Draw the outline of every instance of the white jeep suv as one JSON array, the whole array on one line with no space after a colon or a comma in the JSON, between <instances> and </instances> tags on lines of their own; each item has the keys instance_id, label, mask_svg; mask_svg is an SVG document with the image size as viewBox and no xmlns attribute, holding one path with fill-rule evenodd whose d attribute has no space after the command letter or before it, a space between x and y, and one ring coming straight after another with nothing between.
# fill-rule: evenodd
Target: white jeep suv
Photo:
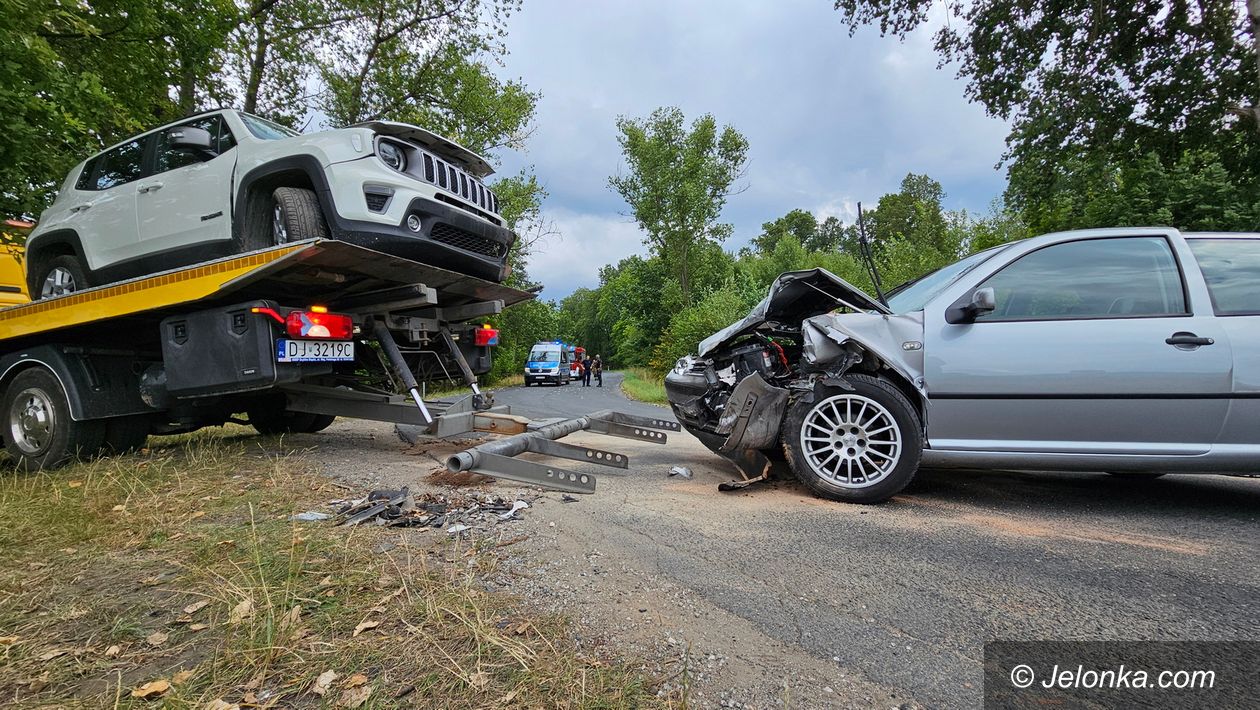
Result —
<instances>
[{"instance_id":1,"label":"white jeep suv","mask_svg":"<svg viewBox=\"0 0 1260 710\"><path fill-rule=\"evenodd\" d=\"M507 255L516 237L500 217L498 197L481 182L494 171L483 158L424 129L400 123L374 122L306 135L240 111L215 109L125 140L75 166L27 241L27 279L32 299L46 298L224 256L310 238L332 238L497 282L507 277Z\"/></svg>"}]
</instances>

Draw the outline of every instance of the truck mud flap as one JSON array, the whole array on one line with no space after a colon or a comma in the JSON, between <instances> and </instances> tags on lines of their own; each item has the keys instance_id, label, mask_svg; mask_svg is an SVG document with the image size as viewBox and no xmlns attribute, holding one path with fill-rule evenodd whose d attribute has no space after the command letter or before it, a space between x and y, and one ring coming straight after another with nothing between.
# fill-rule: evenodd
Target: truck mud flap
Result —
<instances>
[{"instance_id":1,"label":"truck mud flap","mask_svg":"<svg viewBox=\"0 0 1260 710\"><path fill-rule=\"evenodd\" d=\"M512 481L570 493L587 494L596 492L596 478L593 474L576 472L557 466L514 458L519 454L530 452L556 458L587 462L617 469L626 469L629 465L629 456L618 452L557 441L570 434L583 431L659 444L667 443L667 432L681 430L678 422L605 410L572 419L532 424L522 433L482 444L453 454L446 462L450 472L472 472ZM482 415L491 420L494 415Z\"/></svg>"}]
</instances>

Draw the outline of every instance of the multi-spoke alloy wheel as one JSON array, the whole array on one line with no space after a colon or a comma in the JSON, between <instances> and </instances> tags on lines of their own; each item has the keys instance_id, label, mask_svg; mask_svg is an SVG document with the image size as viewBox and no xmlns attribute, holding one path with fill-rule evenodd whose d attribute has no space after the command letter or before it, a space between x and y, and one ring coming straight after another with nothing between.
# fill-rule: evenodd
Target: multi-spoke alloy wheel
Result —
<instances>
[{"instance_id":1,"label":"multi-spoke alloy wheel","mask_svg":"<svg viewBox=\"0 0 1260 710\"><path fill-rule=\"evenodd\" d=\"M816 404L807 414L800 435L806 462L814 472L840 486L855 488L870 486L884 479L896 466L901 455L902 439L900 429L890 412L872 399L854 394L844 394L830 397Z\"/></svg>"},{"instance_id":2,"label":"multi-spoke alloy wheel","mask_svg":"<svg viewBox=\"0 0 1260 710\"><path fill-rule=\"evenodd\" d=\"M799 397L790 405L783 424L782 438L789 465L798 478L817 494L835 500L858 503L879 503L900 492L914 478L923 450L923 430L918 411L899 387L888 379L861 373L844 375L846 388L819 386L810 394Z\"/></svg>"}]
</instances>

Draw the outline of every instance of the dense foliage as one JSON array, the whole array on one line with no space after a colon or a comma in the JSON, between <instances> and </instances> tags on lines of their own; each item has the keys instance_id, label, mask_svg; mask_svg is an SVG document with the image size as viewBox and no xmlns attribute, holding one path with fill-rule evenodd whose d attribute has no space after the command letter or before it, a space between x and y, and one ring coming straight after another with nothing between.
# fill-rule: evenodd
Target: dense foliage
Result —
<instances>
[{"instance_id":1,"label":"dense foliage","mask_svg":"<svg viewBox=\"0 0 1260 710\"><path fill-rule=\"evenodd\" d=\"M882 33L904 38L913 29L940 20L935 45L945 62L953 62L967 82L967 96L1011 124L1006 161L1010 172L1006 199L1036 233L1081 227L1156 224L1188 229L1260 230L1260 179L1255 168L1260 158L1260 76L1258 71L1260 3L1233 0L1101 2L1090 0L981 0L941 5L930 0L836 0L835 5L853 30L860 25L877 25Z\"/></svg>"},{"instance_id":2,"label":"dense foliage","mask_svg":"<svg viewBox=\"0 0 1260 710\"><path fill-rule=\"evenodd\" d=\"M318 109L336 126L372 119L400 120L422 125L480 152L522 146L538 97L519 83L499 80L490 69L505 53L502 42L506 17L519 5L518 0L125 0L67 4L58 0L0 0L0 168L0 217L35 217L49 203L68 170L83 158L129 135L207 107L234 106L292 126L302 126Z\"/></svg>"}]
</instances>

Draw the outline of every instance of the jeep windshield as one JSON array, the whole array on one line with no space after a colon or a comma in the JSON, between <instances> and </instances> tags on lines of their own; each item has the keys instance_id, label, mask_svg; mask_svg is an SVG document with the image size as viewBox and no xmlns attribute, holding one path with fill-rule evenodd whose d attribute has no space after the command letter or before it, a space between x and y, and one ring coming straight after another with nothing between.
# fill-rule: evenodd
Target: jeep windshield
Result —
<instances>
[{"instance_id":1,"label":"jeep windshield","mask_svg":"<svg viewBox=\"0 0 1260 710\"><path fill-rule=\"evenodd\" d=\"M279 140L299 136L300 133L284 126L253 115L242 112L238 112L239 117L253 136L263 140Z\"/></svg>"},{"instance_id":2,"label":"jeep windshield","mask_svg":"<svg viewBox=\"0 0 1260 710\"><path fill-rule=\"evenodd\" d=\"M957 279L997 254L1010 245L1001 245L971 255L961 260L896 287L886 298L890 311L899 314L904 314L922 310L928 302Z\"/></svg>"}]
</instances>

